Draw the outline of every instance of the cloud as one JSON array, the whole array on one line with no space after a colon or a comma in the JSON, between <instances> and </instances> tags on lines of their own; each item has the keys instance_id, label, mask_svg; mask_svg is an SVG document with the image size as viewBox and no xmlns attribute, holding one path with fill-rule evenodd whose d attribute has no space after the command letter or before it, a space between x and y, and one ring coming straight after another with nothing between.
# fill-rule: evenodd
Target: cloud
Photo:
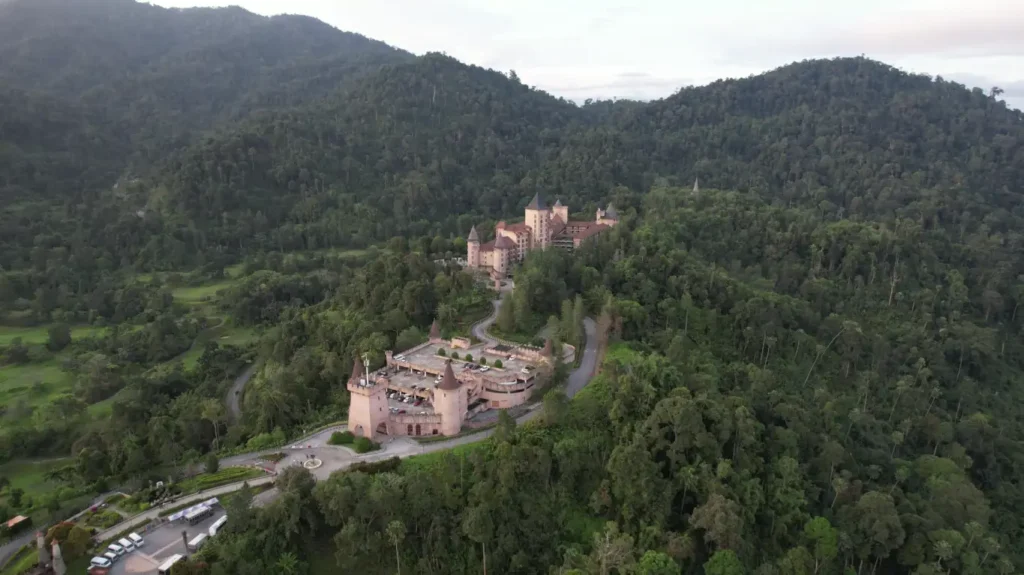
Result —
<instances>
[{"instance_id":1,"label":"cloud","mask_svg":"<svg viewBox=\"0 0 1024 575\"><path fill-rule=\"evenodd\" d=\"M695 83L690 78L660 76L641 71L627 71L619 72L565 69L539 69L523 71L522 77L525 81L553 94L571 100L582 102L588 98L601 99L623 99L650 100L664 97L673 93L680 88Z\"/></svg>"}]
</instances>

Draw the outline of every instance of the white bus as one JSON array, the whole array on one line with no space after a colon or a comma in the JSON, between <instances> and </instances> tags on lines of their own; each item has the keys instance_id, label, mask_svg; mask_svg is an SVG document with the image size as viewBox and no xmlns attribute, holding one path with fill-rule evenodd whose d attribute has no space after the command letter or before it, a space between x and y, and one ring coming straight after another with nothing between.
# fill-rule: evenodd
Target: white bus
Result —
<instances>
[{"instance_id":1,"label":"white bus","mask_svg":"<svg viewBox=\"0 0 1024 575\"><path fill-rule=\"evenodd\" d=\"M184 556L180 554L175 554L169 558L162 564L158 568L158 575L169 575L173 566L184 558Z\"/></svg>"},{"instance_id":2,"label":"white bus","mask_svg":"<svg viewBox=\"0 0 1024 575\"><path fill-rule=\"evenodd\" d=\"M224 515L215 521L208 529L208 533L210 537L214 537L227 521L227 515Z\"/></svg>"},{"instance_id":3,"label":"white bus","mask_svg":"<svg viewBox=\"0 0 1024 575\"><path fill-rule=\"evenodd\" d=\"M202 546L205 541L208 537L207 533L201 533L187 543L187 550L194 552L199 550Z\"/></svg>"},{"instance_id":4,"label":"white bus","mask_svg":"<svg viewBox=\"0 0 1024 575\"><path fill-rule=\"evenodd\" d=\"M204 520L213 514L213 508L204 505L187 513L184 518L191 526Z\"/></svg>"}]
</instances>

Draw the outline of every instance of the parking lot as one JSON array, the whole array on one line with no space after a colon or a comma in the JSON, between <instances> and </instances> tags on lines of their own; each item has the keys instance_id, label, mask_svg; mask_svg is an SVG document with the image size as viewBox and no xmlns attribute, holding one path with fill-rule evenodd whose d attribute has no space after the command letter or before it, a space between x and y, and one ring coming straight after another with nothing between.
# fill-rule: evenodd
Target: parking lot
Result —
<instances>
[{"instance_id":1,"label":"parking lot","mask_svg":"<svg viewBox=\"0 0 1024 575\"><path fill-rule=\"evenodd\" d=\"M125 554L114 564L110 574L115 575L129 574L150 575L156 575L158 566L171 556L175 554L189 555L182 540L182 530L186 531L189 540L201 533L207 532L210 526L219 518L225 515L225 511L219 506L212 516L194 526L190 526L183 521L170 523L143 535L146 544L141 548Z\"/></svg>"}]
</instances>

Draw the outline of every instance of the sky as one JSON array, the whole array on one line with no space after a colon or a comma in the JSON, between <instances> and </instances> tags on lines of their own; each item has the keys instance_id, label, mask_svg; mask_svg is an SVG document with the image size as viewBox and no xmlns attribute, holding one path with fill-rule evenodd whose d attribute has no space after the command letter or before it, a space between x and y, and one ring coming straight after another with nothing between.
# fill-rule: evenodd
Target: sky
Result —
<instances>
[{"instance_id":1,"label":"sky","mask_svg":"<svg viewBox=\"0 0 1024 575\"><path fill-rule=\"evenodd\" d=\"M340 29L359 33L414 53L443 52L465 62L502 71L515 70L523 82L570 100L625 98L648 100L668 96L683 86L702 85L721 78L747 77L802 59L864 55L912 72L936 75L987 91L994 86L1002 87L1007 105L1024 110L1024 0L642 0L258 0L154 0L154 4L169 7L237 5L262 15L299 14L315 17Z\"/></svg>"}]
</instances>

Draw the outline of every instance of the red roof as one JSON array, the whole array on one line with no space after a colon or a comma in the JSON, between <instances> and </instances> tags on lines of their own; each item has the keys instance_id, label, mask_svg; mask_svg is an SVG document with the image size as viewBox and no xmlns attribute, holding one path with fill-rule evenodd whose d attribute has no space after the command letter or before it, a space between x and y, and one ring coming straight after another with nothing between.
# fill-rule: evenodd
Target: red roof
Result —
<instances>
[{"instance_id":1,"label":"red roof","mask_svg":"<svg viewBox=\"0 0 1024 575\"><path fill-rule=\"evenodd\" d=\"M550 232L552 236L557 235L561 233L565 229L566 225L563 221L560 216L556 214L551 218L550 223Z\"/></svg>"},{"instance_id":2,"label":"red roof","mask_svg":"<svg viewBox=\"0 0 1024 575\"><path fill-rule=\"evenodd\" d=\"M17 525L28 519L26 516L18 515L6 521L6 526L8 529L12 528Z\"/></svg>"},{"instance_id":3,"label":"red roof","mask_svg":"<svg viewBox=\"0 0 1024 575\"><path fill-rule=\"evenodd\" d=\"M519 233L528 232L530 229L528 225L523 222L519 222L521 223L506 224L504 228L505 230L514 232Z\"/></svg>"},{"instance_id":4,"label":"red roof","mask_svg":"<svg viewBox=\"0 0 1024 575\"><path fill-rule=\"evenodd\" d=\"M603 224L597 224L584 229L577 233L573 234L573 238L577 238L581 240L585 239L598 234L611 226Z\"/></svg>"},{"instance_id":5,"label":"red roof","mask_svg":"<svg viewBox=\"0 0 1024 575\"><path fill-rule=\"evenodd\" d=\"M481 252L486 252L493 251L495 246L495 241L490 241L480 245L479 250Z\"/></svg>"},{"instance_id":6,"label":"red roof","mask_svg":"<svg viewBox=\"0 0 1024 575\"><path fill-rule=\"evenodd\" d=\"M516 247L516 243L506 236L501 236L495 240L494 247L497 249L511 249Z\"/></svg>"}]
</instances>

